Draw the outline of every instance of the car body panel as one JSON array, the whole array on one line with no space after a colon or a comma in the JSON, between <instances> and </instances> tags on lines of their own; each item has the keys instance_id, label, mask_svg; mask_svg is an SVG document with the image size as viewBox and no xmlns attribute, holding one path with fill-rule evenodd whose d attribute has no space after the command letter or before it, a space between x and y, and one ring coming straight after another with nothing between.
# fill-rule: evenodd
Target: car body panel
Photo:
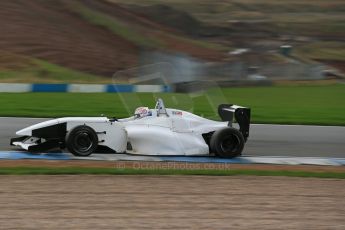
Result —
<instances>
[{"instance_id":1,"label":"car body panel","mask_svg":"<svg viewBox=\"0 0 345 230\"><path fill-rule=\"evenodd\" d=\"M155 155L206 155L210 154L209 144L204 136L232 125L232 120L222 121L215 121L207 119L186 111L175 109L166 109L162 101L159 99L155 109L149 109L145 107L139 111L145 111L145 116L142 117L134 116L122 119L110 119L106 117L69 117L54 119L33 125L18 131L16 135L24 136L23 140L17 137L11 140L11 144L27 150L48 141L56 144L63 145L67 133L77 126L84 125L91 127L96 133L99 141L98 145L107 147L118 153L128 152L132 154ZM236 109L244 107L228 105L225 112L234 113ZM227 115L221 114L223 117Z\"/></svg>"}]
</instances>

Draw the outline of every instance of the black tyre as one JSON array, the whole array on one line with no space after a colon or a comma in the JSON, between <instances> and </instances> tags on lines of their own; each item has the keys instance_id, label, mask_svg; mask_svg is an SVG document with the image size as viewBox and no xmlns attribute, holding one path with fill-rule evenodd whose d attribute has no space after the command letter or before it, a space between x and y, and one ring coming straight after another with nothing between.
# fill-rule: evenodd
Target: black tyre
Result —
<instances>
[{"instance_id":1,"label":"black tyre","mask_svg":"<svg viewBox=\"0 0 345 230\"><path fill-rule=\"evenodd\" d=\"M215 131L212 136L210 142L210 147L211 151L217 155L217 156L225 158L232 158L238 156L240 156L243 150L245 141L243 136L241 132L234 128L232 128L228 127L230 128L226 128L219 130Z\"/></svg>"},{"instance_id":2,"label":"black tyre","mask_svg":"<svg viewBox=\"0 0 345 230\"><path fill-rule=\"evenodd\" d=\"M90 127L85 125L80 125L82 126L77 126L70 131L68 133L65 140L67 149L74 155L79 156L88 156L93 153L96 149L98 145L98 137L95 131Z\"/></svg>"}]
</instances>

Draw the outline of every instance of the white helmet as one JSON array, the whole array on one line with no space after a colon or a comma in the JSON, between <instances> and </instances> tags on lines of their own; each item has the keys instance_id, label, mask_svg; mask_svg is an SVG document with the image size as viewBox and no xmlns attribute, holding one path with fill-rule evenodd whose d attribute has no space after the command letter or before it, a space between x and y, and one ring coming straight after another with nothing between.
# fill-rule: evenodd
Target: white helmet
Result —
<instances>
[{"instance_id":1,"label":"white helmet","mask_svg":"<svg viewBox=\"0 0 345 230\"><path fill-rule=\"evenodd\" d=\"M142 118L147 116L151 116L152 114L149 108L147 107L138 107L135 111L134 115L136 119L137 118Z\"/></svg>"}]
</instances>

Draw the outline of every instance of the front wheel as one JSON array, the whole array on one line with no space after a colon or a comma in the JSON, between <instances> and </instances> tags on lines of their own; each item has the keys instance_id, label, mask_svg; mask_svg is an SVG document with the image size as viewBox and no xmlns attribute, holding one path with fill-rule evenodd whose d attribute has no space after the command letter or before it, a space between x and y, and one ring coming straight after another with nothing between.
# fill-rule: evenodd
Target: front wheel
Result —
<instances>
[{"instance_id":1,"label":"front wheel","mask_svg":"<svg viewBox=\"0 0 345 230\"><path fill-rule=\"evenodd\" d=\"M243 150L245 141L243 136L241 132L234 128L229 128L231 127L227 128L226 128L215 131L212 136L210 142L210 147L211 151L217 155L217 156L225 158L231 158L235 157L240 156Z\"/></svg>"},{"instance_id":2,"label":"front wheel","mask_svg":"<svg viewBox=\"0 0 345 230\"><path fill-rule=\"evenodd\" d=\"M74 155L79 156L88 156L93 153L96 149L98 145L98 137L96 133L91 127L84 125L79 125L81 126L77 126L67 133L65 141L66 145L66 146L69 151Z\"/></svg>"}]
</instances>

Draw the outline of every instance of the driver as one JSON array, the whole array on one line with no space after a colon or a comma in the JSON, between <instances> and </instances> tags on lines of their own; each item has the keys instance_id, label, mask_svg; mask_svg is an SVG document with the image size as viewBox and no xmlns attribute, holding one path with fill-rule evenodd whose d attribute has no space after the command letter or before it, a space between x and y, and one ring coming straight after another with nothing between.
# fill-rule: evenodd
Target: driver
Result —
<instances>
[{"instance_id":1,"label":"driver","mask_svg":"<svg viewBox=\"0 0 345 230\"><path fill-rule=\"evenodd\" d=\"M135 110L134 117L138 119L139 118L148 117L146 116L151 116L152 114L152 113L148 107L139 107Z\"/></svg>"}]
</instances>

